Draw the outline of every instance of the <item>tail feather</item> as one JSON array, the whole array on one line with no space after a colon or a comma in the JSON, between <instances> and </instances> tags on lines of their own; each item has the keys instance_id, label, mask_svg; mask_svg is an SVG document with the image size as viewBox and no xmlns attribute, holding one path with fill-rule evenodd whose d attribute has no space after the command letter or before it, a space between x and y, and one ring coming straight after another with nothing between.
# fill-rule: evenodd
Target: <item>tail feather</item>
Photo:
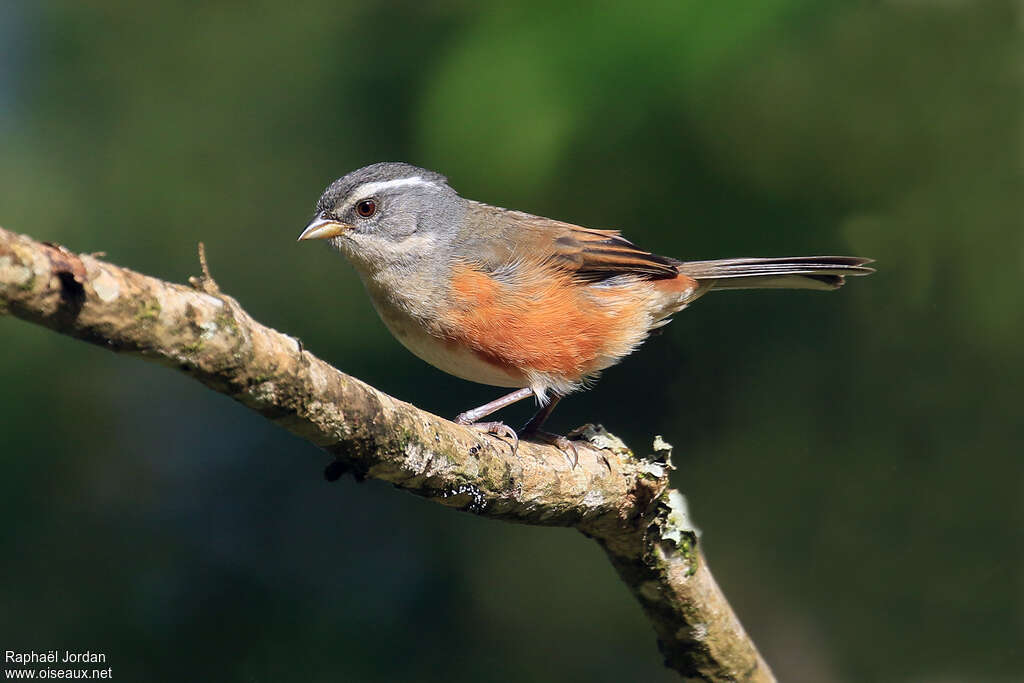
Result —
<instances>
[{"instance_id":1,"label":"tail feather","mask_svg":"<svg viewBox=\"0 0 1024 683\"><path fill-rule=\"evenodd\" d=\"M823 290L833 290L843 285L845 276L858 276L867 275L875 271L866 264L872 263L872 259L844 256L761 258L745 258L684 262L678 266L680 272L699 281L704 290L780 288Z\"/></svg>"}]
</instances>

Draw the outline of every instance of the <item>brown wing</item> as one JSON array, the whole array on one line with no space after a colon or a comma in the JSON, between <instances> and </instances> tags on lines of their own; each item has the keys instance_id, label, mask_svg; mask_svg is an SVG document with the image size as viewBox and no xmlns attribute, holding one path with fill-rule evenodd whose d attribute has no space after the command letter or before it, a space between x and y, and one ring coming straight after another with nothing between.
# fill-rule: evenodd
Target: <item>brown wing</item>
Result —
<instances>
[{"instance_id":1,"label":"brown wing","mask_svg":"<svg viewBox=\"0 0 1024 683\"><path fill-rule=\"evenodd\" d=\"M651 253L641 249L621 236L617 230L593 229L520 212L507 210L476 203L474 210L475 217L492 226L510 243L518 245L514 252L544 255L551 262L559 267L572 271L575 277L588 281L597 281L621 274L632 274L654 279L677 277L679 261Z\"/></svg>"}]
</instances>

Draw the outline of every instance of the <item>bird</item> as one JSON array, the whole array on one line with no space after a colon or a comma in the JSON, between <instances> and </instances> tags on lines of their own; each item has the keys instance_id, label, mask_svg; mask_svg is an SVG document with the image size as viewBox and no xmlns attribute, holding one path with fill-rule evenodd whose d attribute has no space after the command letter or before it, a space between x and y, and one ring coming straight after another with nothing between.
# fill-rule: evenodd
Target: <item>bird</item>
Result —
<instances>
[{"instance_id":1,"label":"bird","mask_svg":"<svg viewBox=\"0 0 1024 683\"><path fill-rule=\"evenodd\" d=\"M493 435L507 437L515 454L521 436L556 445L576 467L579 452L568 438L542 431L543 424L562 397L592 385L599 374L636 350L649 334L709 291L775 288L833 290L844 284L845 277L872 274L871 259L849 256L824 256L683 261L649 252L628 241L618 230L590 228L460 197L441 173L400 162L380 162L355 170L329 184L316 203L315 214L297 240L325 240L353 265L385 327L412 353L437 368L464 380L515 390L455 417L453 421ZM519 432L500 421L484 420L500 409L534 396L540 409Z\"/></svg>"}]
</instances>

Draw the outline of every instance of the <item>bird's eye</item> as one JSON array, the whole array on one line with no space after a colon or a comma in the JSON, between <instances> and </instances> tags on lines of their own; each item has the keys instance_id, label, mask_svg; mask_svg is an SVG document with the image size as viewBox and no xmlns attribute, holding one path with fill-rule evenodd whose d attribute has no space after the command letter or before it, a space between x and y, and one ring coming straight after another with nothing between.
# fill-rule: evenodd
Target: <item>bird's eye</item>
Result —
<instances>
[{"instance_id":1,"label":"bird's eye","mask_svg":"<svg viewBox=\"0 0 1024 683\"><path fill-rule=\"evenodd\" d=\"M377 212L377 203L371 199L365 199L357 203L355 208L357 213L360 217L367 218L371 217Z\"/></svg>"}]
</instances>

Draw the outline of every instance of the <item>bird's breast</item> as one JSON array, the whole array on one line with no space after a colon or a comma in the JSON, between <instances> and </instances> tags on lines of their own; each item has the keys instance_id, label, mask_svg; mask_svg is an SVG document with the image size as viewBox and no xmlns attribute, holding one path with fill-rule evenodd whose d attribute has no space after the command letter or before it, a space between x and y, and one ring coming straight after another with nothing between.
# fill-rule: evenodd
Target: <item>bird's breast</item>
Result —
<instances>
[{"instance_id":1,"label":"bird's breast","mask_svg":"<svg viewBox=\"0 0 1024 683\"><path fill-rule=\"evenodd\" d=\"M366 280L367 288L380 317L395 337L415 355L445 372L478 383L504 387L532 387L539 392L550 390L563 394L578 388L587 380L631 352L662 319L681 308L691 286L683 281L676 292L672 281L648 282L628 275L596 284L579 283L562 271L527 265L496 273L484 271L470 265L460 265L448 270L447 277L407 278L396 284L379 278Z\"/></svg>"},{"instance_id":2,"label":"bird's breast","mask_svg":"<svg viewBox=\"0 0 1024 683\"><path fill-rule=\"evenodd\" d=\"M412 318L403 311L392 307L386 303L382 305L375 302L377 311L385 325L397 340L417 357L443 371L462 379L492 386L520 388L529 384L527 377L513 368L495 363L483 357L475 350L457 341L439 336L420 320Z\"/></svg>"},{"instance_id":3,"label":"bird's breast","mask_svg":"<svg viewBox=\"0 0 1024 683\"><path fill-rule=\"evenodd\" d=\"M630 277L600 285L592 285L576 281L567 273L540 265L522 265L498 276L467 265L453 269L449 303L439 318L443 335L457 345L470 349L489 364L530 378L529 385L565 393L581 386L587 379L616 362L635 348L659 320L662 296L651 284Z\"/></svg>"},{"instance_id":4,"label":"bird's breast","mask_svg":"<svg viewBox=\"0 0 1024 683\"><path fill-rule=\"evenodd\" d=\"M399 287L378 278L364 280L372 302L382 321L395 338L413 354L437 368L462 379L488 385L504 387L523 387L529 383L524 375L513 368L496 364L483 357L475 350L443 333L438 326L438 321L444 318L449 296L427 284L417 285L414 279L406 277Z\"/></svg>"}]
</instances>

